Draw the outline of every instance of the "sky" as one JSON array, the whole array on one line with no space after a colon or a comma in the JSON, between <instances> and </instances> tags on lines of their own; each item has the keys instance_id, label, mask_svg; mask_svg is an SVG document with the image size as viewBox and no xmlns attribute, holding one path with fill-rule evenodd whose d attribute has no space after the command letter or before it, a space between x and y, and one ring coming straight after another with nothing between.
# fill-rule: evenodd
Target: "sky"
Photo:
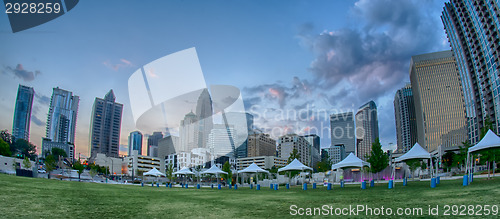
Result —
<instances>
[{"instance_id":1,"label":"sky","mask_svg":"<svg viewBox=\"0 0 500 219\"><path fill-rule=\"evenodd\" d=\"M372 99L377 104L381 144L386 149L395 149L396 139L393 101L395 92L409 82L409 65L411 56L450 49L440 17L445 1L375 0L341 0L315 1L293 0L268 1L262 0L225 1L221 0L199 1L127 1L109 0L105 1L82 1L71 11L52 21L21 32L12 33L6 13L0 13L0 129L11 131L17 88L21 84L33 87L36 93L32 113L30 141L41 148L41 139L45 134L45 127L52 88L57 87L71 91L80 98L76 132L76 152L87 156L89 152L89 125L93 102L97 96L101 98L112 88L118 102L124 104L121 132L120 151L126 154L128 134L136 129L129 104L127 80L138 68L156 59L195 46L207 85L231 85L240 88L246 109L256 116L255 126L278 137L282 132L299 134L316 133L321 137L321 148L330 146L330 137L323 127L329 127L328 114L332 112L353 111Z\"/></svg>"}]
</instances>

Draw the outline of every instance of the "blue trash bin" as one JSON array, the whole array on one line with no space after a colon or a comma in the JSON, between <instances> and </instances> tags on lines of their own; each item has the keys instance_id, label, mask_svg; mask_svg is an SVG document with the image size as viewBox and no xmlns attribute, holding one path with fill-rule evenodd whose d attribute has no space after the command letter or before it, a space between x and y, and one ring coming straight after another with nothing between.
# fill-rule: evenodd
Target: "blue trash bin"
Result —
<instances>
[{"instance_id":1,"label":"blue trash bin","mask_svg":"<svg viewBox=\"0 0 500 219\"><path fill-rule=\"evenodd\" d=\"M431 181L431 185L430 186L431 188L435 188L436 186L436 178L432 178Z\"/></svg>"},{"instance_id":2,"label":"blue trash bin","mask_svg":"<svg viewBox=\"0 0 500 219\"><path fill-rule=\"evenodd\" d=\"M279 184L274 184L274 190L278 190L278 188Z\"/></svg>"},{"instance_id":3,"label":"blue trash bin","mask_svg":"<svg viewBox=\"0 0 500 219\"><path fill-rule=\"evenodd\" d=\"M403 180L403 186L406 186L407 184L407 180L406 176Z\"/></svg>"},{"instance_id":4,"label":"blue trash bin","mask_svg":"<svg viewBox=\"0 0 500 219\"><path fill-rule=\"evenodd\" d=\"M270 189L273 189L274 187L274 185L272 184L270 184Z\"/></svg>"},{"instance_id":5,"label":"blue trash bin","mask_svg":"<svg viewBox=\"0 0 500 219\"><path fill-rule=\"evenodd\" d=\"M290 186L287 182L286 187L287 190L288 188L289 190Z\"/></svg>"},{"instance_id":6,"label":"blue trash bin","mask_svg":"<svg viewBox=\"0 0 500 219\"><path fill-rule=\"evenodd\" d=\"M440 178L439 175L436 179L436 184L440 184Z\"/></svg>"},{"instance_id":7,"label":"blue trash bin","mask_svg":"<svg viewBox=\"0 0 500 219\"><path fill-rule=\"evenodd\" d=\"M250 189L253 189L253 184L250 184Z\"/></svg>"},{"instance_id":8,"label":"blue trash bin","mask_svg":"<svg viewBox=\"0 0 500 219\"><path fill-rule=\"evenodd\" d=\"M237 184L235 184L234 187L235 190L239 189L238 188Z\"/></svg>"},{"instance_id":9,"label":"blue trash bin","mask_svg":"<svg viewBox=\"0 0 500 219\"><path fill-rule=\"evenodd\" d=\"M393 180L389 180L388 187L390 189L394 188L393 187Z\"/></svg>"},{"instance_id":10,"label":"blue trash bin","mask_svg":"<svg viewBox=\"0 0 500 219\"><path fill-rule=\"evenodd\" d=\"M303 190L307 190L307 183L303 183Z\"/></svg>"},{"instance_id":11,"label":"blue trash bin","mask_svg":"<svg viewBox=\"0 0 500 219\"><path fill-rule=\"evenodd\" d=\"M213 183L212 185L211 183L211 189L215 188L214 187Z\"/></svg>"},{"instance_id":12,"label":"blue trash bin","mask_svg":"<svg viewBox=\"0 0 500 219\"><path fill-rule=\"evenodd\" d=\"M256 189L256 190L260 190L260 184L257 184Z\"/></svg>"},{"instance_id":13,"label":"blue trash bin","mask_svg":"<svg viewBox=\"0 0 500 219\"><path fill-rule=\"evenodd\" d=\"M186 182L185 188L187 189L188 188L188 184Z\"/></svg>"},{"instance_id":14,"label":"blue trash bin","mask_svg":"<svg viewBox=\"0 0 500 219\"><path fill-rule=\"evenodd\" d=\"M229 185L229 189L232 189L232 185L230 183Z\"/></svg>"},{"instance_id":15,"label":"blue trash bin","mask_svg":"<svg viewBox=\"0 0 500 219\"><path fill-rule=\"evenodd\" d=\"M374 180L371 180L370 183L370 187L374 187Z\"/></svg>"},{"instance_id":16,"label":"blue trash bin","mask_svg":"<svg viewBox=\"0 0 500 219\"><path fill-rule=\"evenodd\" d=\"M221 184L218 184L218 188L220 191L221 187Z\"/></svg>"},{"instance_id":17,"label":"blue trash bin","mask_svg":"<svg viewBox=\"0 0 500 219\"><path fill-rule=\"evenodd\" d=\"M154 187L154 183L152 183L151 186Z\"/></svg>"},{"instance_id":18,"label":"blue trash bin","mask_svg":"<svg viewBox=\"0 0 500 219\"><path fill-rule=\"evenodd\" d=\"M165 184L166 188L168 188L168 183Z\"/></svg>"},{"instance_id":19,"label":"blue trash bin","mask_svg":"<svg viewBox=\"0 0 500 219\"><path fill-rule=\"evenodd\" d=\"M170 183L169 186L169 188L172 188L172 183Z\"/></svg>"},{"instance_id":20,"label":"blue trash bin","mask_svg":"<svg viewBox=\"0 0 500 219\"><path fill-rule=\"evenodd\" d=\"M468 186L468 175L464 175L463 178L463 186Z\"/></svg>"},{"instance_id":21,"label":"blue trash bin","mask_svg":"<svg viewBox=\"0 0 500 219\"><path fill-rule=\"evenodd\" d=\"M366 189L366 181L363 181L361 184L361 188L364 189Z\"/></svg>"},{"instance_id":22,"label":"blue trash bin","mask_svg":"<svg viewBox=\"0 0 500 219\"><path fill-rule=\"evenodd\" d=\"M144 183L142 182L141 181L141 186L144 187Z\"/></svg>"},{"instance_id":23,"label":"blue trash bin","mask_svg":"<svg viewBox=\"0 0 500 219\"><path fill-rule=\"evenodd\" d=\"M159 187L159 183L157 183L157 187Z\"/></svg>"},{"instance_id":24,"label":"blue trash bin","mask_svg":"<svg viewBox=\"0 0 500 219\"><path fill-rule=\"evenodd\" d=\"M327 190L331 190L332 189L332 185L333 184L329 183L327 185Z\"/></svg>"},{"instance_id":25,"label":"blue trash bin","mask_svg":"<svg viewBox=\"0 0 500 219\"><path fill-rule=\"evenodd\" d=\"M341 184L341 188L344 188L344 181L341 181L340 186Z\"/></svg>"},{"instance_id":26,"label":"blue trash bin","mask_svg":"<svg viewBox=\"0 0 500 219\"><path fill-rule=\"evenodd\" d=\"M316 189L316 183L313 183L313 189Z\"/></svg>"},{"instance_id":27,"label":"blue trash bin","mask_svg":"<svg viewBox=\"0 0 500 219\"><path fill-rule=\"evenodd\" d=\"M199 184L197 184L197 189L200 189L201 187L201 185Z\"/></svg>"}]
</instances>

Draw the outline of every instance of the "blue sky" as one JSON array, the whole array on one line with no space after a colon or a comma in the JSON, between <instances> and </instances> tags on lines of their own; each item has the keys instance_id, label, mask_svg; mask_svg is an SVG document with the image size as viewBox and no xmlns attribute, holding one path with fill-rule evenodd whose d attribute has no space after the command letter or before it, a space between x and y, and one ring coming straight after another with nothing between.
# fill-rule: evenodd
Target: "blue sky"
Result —
<instances>
[{"instance_id":1,"label":"blue sky","mask_svg":"<svg viewBox=\"0 0 500 219\"><path fill-rule=\"evenodd\" d=\"M121 140L122 150L126 149L128 133L135 129L128 98L127 79L139 67L163 56L195 46L207 84L227 84L240 88L247 107L253 105L259 105L275 112L282 110L300 109L309 105L313 112L325 109L354 109L373 99L379 108L379 120L380 136L384 147L395 141L394 112L392 102L395 91L409 81L408 74L409 62L412 55L449 49L445 34L439 17L444 1L353 1L300 1L296 0L274 1L81 1L74 9L57 19L26 31L12 34L6 14L0 12L0 129L12 130L12 118L18 83L34 87L36 94L31 129L31 141L40 148L48 110L47 100L56 86L73 92L81 98L77 126L77 152L87 154L91 108L95 97L103 97L110 89L114 90L118 102L125 104L122 122ZM319 118L300 122L267 118L258 122L263 127L289 127L296 133L325 122ZM329 136L322 135L322 147L329 146Z\"/></svg>"}]
</instances>

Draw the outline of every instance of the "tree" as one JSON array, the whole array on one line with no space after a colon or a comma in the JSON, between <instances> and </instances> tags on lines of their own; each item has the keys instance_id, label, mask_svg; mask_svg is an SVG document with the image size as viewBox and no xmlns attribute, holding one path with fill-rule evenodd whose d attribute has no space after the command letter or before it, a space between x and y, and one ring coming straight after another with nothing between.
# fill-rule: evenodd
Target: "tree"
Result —
<instances>
[{"instance_id":1,"label":"tree","mask_svg":"<svg viewBox=\"0 0 500 219\"><path fill-rule=\"evenodd\" d=\"M331 169L332 163L327 151L325 150L323 150L321 156L321 161L317 163L317 167L315 168L319 171L317 172L325 172Z\"/></svg>"},{"instance_id":2,"label":"tree","mask_svg":"<svg viewBox=\"0 0 500 219\"><path fill-rule=\"evenodd\" d=\"M496 161L500 156L500 150L496 149L489 149L480 152L482 161L486 161L488 172L488 179L490 179L490 169L492 163L495 167L496 165ZM489 130L493 131L496 135L496 130L494 125L489 118L485 119L483 128L481 128L480 137L481 139L486 135Z\"/></svg>"},{"instance_id":3,"label":"tree","mask_svg":"<svg viewBox=\"0 0 500 219\"><path fill-rule=\"evenodd\" d=\"M29 157L25 157L23 161L23 166L25 169L29 169L33 166L32 165L29 159L27 158Z\"/></svg>"},{"instance_id":4,"label":"tree","mask_svg":"<svg viewBox=\"0 0 500 219\"><path fill-rule=\"evenodd\" d=\"M463 143L462 141L462 146L459 146L459 153L455 155L455 157L454 161L458 168L463 169L460 167L467 163L467 158L468 148L472 147L471 146L469 142L470 141L464 141Z\"/></svg>"},{"instance_id":5,"label":"tree","mask_svg":"<svg viewBox=\"0 0 500 219\"><path fill-rule=\"evenodd\" d=\"M95 165L91 165L93 166L90 166L90 170L89 173L92 178L93 181L94 179L94 178L98 173L97 169L98 169Z\"/></svg>"},{"instance_id":6,"label":"tree","mask_svg":"<svg viewBox=\"0 0 500 219\"><path fill-rule=\"evenodd\" d=\"M81 181L81 174L83 173L84 169L84 168L83 164L82 164L80 159L78 159L73 165L73 169L77 170L78 172L79 177L79 181Z\"/></svg>"},{"instance_id":7,"label":"tree","mask_svg":"<svg viewBox=\"0 0 500 219\"><path fill-rule=\"evenodd\" d=\"M56 147L52 148L51 152L54 156L54 157L58 158L61 157L65 158L68 157L66 151L62 149L58 148L54 148Z\"/></svg>"},{"instance_id":8,"label":"tree","mask_svg":"<svg viewBox=\"0 0 500 219\"><path fill-rule=\"evenodd\" d=\"M0 155L10 157L12 153L11 152L9 144L2 139L0 139Z\"/></svg>"},{"instance_id":9,"label":"tree","mask_svg":"<svg viewBox=\"0 0 500 219\"><path fill-rule=\"evenodd\" d=\"M168 164L166 172L166 175L170 182L171 184L172 182L172 178L174 170L173 164Z\"/></svg>"},{"instance_id":10,"label":"tree","mask_svg":"<svg viewBox=\"0 0 500 219\"><path fill-rule=\"evenodd\" d=\"M447 170L448 173L452 167L456 164L455 161L456 156L454 152L450 151L447 151L442 157L442 161L443 165Z\"/></svg>"},{"instance_id":11,"label":"tree","mask_svg":"<svg viewBox=\"0 0 500 219\"><path fill-rule=\"evenodd\" d=\"M287 164L289 164L295 159L300 159L300 154L296 148L294 148L290 154L288 159Z\"/></svg>"},{"instance_id":12,"label":"tree","mask_svg":"<svg viewBox=\"0 0 500 219\"><path fill-rule=\"evenodd\" d=\"M414 172L417 168L421 166L421 163L419 159L409 159L411 160L406 160L405 162L409 167L410 170L412 174L412 180L413 180L415 175Z\"/></svg>"},{"instance_id":13,"label":"tree","mask_svg":"<svg viewBox=\"0 0 500 219\"><path fill-rule=\"evenodd\" d=\"M374 142L372 144L372 148L371 152L369 156L367 156L367 162L371 163L370 164L369 172L373 173L378 173L385 169L388 166L389 158L388 154L383 151L382 148L379 138L376 138Z\"/></svg>"},{"instance_id":14,"label":"tree","mask_svg":"<svg viewBox=\"0 0 500 219\"><path fill-rule=\"evenodd\" d=\"M229 184L231 179L232 181L232 176L231 167L228 161L226 161L223 166L222 171L229 173L227 174L223 174L223 176Z\"/></svg>"},{"instance_id":15,"label":"tree","mask_svg":"<svg viewBox=\"0 0 500 219\"><path fill-rule=\"evenodd\" d=\"M46 156L45 161L45 167L48 174L48 178L50 179L50 173L55 169L57 165L57 161L56 160L52 154L50 154Z\"/></svg>"}]
</instances>

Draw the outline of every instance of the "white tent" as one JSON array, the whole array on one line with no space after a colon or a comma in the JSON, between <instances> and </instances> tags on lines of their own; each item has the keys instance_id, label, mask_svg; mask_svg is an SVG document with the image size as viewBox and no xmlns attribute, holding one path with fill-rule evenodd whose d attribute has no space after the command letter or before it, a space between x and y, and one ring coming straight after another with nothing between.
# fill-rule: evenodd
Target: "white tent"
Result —
<instances>
[{"instance_id":1,"label":"white tent","mask_svg":"<svg viewBox=\"0 0 500 219\"><path fill-rule=\"evenodd\" d=\"M228 174L227 172L223 171L214 164L210 168L200 173L203 174L212 174L216 175L217 181L219 184L219 179L218 175L221 174Z\"/></svg>"},{"instance_id":2,"label":"white tent","mask_svg":"<svg viewBox=\"0 0 500 219\"><path fill-rule=\"evenodd\" d=\"M147 175L159 177L157 176L165 176L165 174L164 174L159 171L154 167L154 168L147 172L142 175L148 176Z\"/></svg>"},{"instance_id":3,"label":"white tent","mask_svg":"<svg viewBox=\"0 0 500 219\"><path fill-rule=\"evenodd\" d=\"M180 175L178 174L185 175L193 175L195 174L191 171L190 170L188 167L183 167L182 169L173 173L175 175Z\"/></svg>"},{"instance_id":4,"label":"white tent","mask_svg":"<svg viewBox=\"0 0 500 219\"><path fill-rule=\"evenodd\" d=\"M257 165L254 163L251 164L251 165L244 169L238 172L241 173L268 173L269 175L269 171L265 170L261 168ZM257 176L257 183L258 181L258 174Z\"/></svg>"},{"instance_id":5,"label":"white tent","mask_svg":"<svg viewBox=\"0 0 500 219\"><path fill-rule=\"evenodd\" d=\"M395 162L401 162L405 160L416 159L429 159L431 158L431 154L428 152L417 143L415 143L415 145L407 152L403 155L395 159Z\"/></svg>"},{"instance_id":6,"label":"white tent","mask_svg":"<svg viewBox=\"0 0 500 219\"><path fill-rule=\"evenodd\" d=\"M370 164L360 159L352 153L349 154L349 155L340 162L333 165L332 166L332 170L349 167L357 167L370 166Z\"/></svg>"},{"instance_id":7,"label":"white tent","mask_svg":"<svg viewBox=\"0 0 500 219\"><path fill-rule=\"evenodd\" d=\"M481 139L481 141L474 146L468 149L467 158L466 168L468 176L470 177L468 179L470 183L472 179L470 175L472 175L473 171L471 170L472 164L470 153L471 153L487 149L500 147L500 137L490 130L489 129L485 136Z\"/></svg>"},{"instance_id":8,"label":"white tent","mask_svg":"<svg viewBox=\"0 0 500 219\"><path fill-rule=\"evenodd\" d=\"M299 160L295 159L291 162L291 163L284 167L278 169L278 172L294 170L299 170L303 171L306 170L310 170L312 171L313 169L301 163Z\"/></svg>"}]
</instances>

